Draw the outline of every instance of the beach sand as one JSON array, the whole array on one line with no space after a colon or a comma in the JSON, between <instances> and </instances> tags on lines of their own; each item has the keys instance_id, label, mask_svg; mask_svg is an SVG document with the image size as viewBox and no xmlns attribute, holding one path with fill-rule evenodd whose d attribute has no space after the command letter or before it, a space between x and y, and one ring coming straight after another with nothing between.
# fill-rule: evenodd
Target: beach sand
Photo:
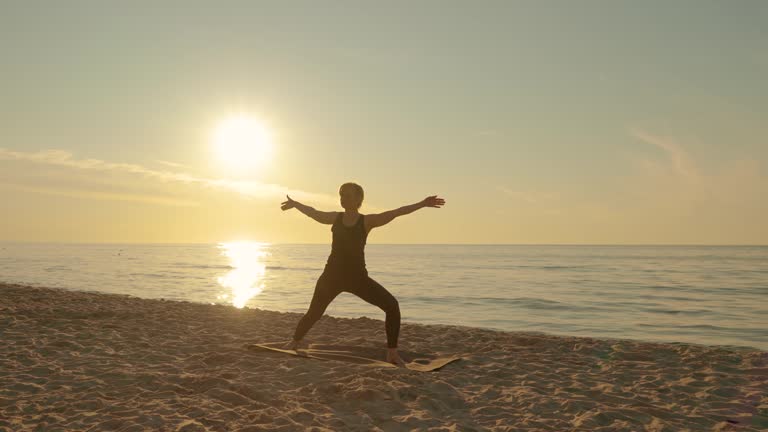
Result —
<instances>
[{"instance_id":1,"label":"beach sand","mask_svg":"<svg viewBox=\"0 0 768 432\"><path fill-rule=\"evenodd\" d=\"M81 292L0 284L0 430L177 431L257 431L261 430L368 431L428 430L433 431L701 431L768 430L768 353L692 345L567 337L519 332L504 332L464 327L402 323L400 349L434 355L461 355L463 359L432 373L303 358L268 352L254 352L243 348L243 344L289 340L300 314ZM317 323L306 339L316 343L381 347L384 356L385 337L383 321L370 319L342 319L325 316Z\"/></svg>"}]
</instances>

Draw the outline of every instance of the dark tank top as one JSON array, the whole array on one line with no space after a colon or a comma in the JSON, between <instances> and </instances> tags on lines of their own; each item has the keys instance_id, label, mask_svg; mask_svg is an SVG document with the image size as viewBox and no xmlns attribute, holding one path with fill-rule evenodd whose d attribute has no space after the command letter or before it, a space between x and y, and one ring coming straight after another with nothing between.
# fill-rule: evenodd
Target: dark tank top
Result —
<instances>
[{"instance_id":1,"label":"dark tank top","mask_svg":"<svg viewBox=\"0 0 768 432\"><path fill-rule=\"evenodd\" d=\"M360 214L355 225L348 227L342 223L343 213L339 213L332 227L333 238L332 243L332 250L326 265L334 269L351 270L365 270L365 265L364 248L366 243L367 237L364 224L364 215Z\"/></svg>"}]
</instances>

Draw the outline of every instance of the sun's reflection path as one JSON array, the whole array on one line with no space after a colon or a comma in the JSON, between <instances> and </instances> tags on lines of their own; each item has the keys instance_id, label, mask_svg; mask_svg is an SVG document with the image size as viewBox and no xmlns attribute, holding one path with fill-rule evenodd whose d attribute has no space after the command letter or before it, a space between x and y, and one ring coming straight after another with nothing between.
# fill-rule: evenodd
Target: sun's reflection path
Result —
<instances>
[{"instance_id":1,"label":"sun's reflection path","mask_svg":"<svg viewBox=\"0 0 768 432\"><path fill-rule=\"evenodd\" d=\"M224 294L217 296L219 300L231 301L232 305L238 308L243 308L250 299L261 293L264 287L263 279L266 267L263 259L269 254L266 250L269 244L265 243L243 241L239 242L220 243L218 246L224 256L228 258L233 269L225 275L218 278L218 283L222 286L231 290L231 294Z\"/></svg>"}]
</instances>

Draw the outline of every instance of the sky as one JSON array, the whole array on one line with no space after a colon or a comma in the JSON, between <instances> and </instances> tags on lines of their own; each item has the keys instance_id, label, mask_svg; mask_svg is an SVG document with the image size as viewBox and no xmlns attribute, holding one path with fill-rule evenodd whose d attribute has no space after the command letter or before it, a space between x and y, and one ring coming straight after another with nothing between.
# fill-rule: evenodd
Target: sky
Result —
<instances>
[{"instance_id":1,"label":"sky","mask_svg":"<svg viewBox=\"0 0 768 432\"><path fill-rule=\"evenodd\" d=\"M215 1L0 1L0 8L0 241L190 243L248 240L272 243L331 243L330 226L318 224L297 211L279 209L286 196L323 211L341 211L337 191L342 182L357 181L366 191L362 214L391 210L437 194L447 201L443 208L423 208L370 232L368 243L575 244L768 244L768 1L426 1L410 2L330 1L319 2ZM269 148L250 169L236 169L218 156L215 130L226 120L238 115L259 121L269 132Z\"/></svg>"}]
</instances>

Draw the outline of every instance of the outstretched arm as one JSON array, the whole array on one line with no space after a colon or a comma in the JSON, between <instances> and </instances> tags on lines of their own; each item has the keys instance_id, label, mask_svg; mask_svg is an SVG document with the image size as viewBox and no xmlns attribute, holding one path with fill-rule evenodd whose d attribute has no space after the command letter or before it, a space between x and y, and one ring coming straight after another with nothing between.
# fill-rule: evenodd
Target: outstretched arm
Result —
<instances>
[{"instance_id":1,"label":"outstretched arm","mask_svg":"<svg viewBox=\"0 0 768 432\"><path fill-rule=\"evenodd\" d=\"M295 208L304 214L317 221L324 224L333 224L338 213L336 212L327 212L319 211L309 206L305 205L293 200L286 194L287 200L281 204L281 208L283 211Z\"/></svg>"},{"instance_id":2,"label":"outstretched arm","mask_svg":"<svg viewBox=\"0 0 768 432\"><path fill-rule=\"evenodd\" d=\"M430 207L439 208L445 204L445 200L435 195L426 198L420 202L377 214L366 215L366 221L370 229L385 225L397 217L409 214L419 209L426 207Z\"/></svg>"}]
</instances>

